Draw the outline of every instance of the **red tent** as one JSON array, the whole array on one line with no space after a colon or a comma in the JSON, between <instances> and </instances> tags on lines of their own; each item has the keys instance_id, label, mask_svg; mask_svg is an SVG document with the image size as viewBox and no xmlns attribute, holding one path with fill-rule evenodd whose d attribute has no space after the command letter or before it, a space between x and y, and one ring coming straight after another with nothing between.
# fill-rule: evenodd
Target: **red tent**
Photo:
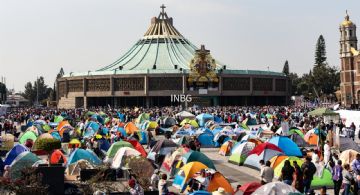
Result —
<instances>
[{"instance_id":1,"label":"red tent","mask_svg":"<svg viewBox=\"0 0 360 195\"><path fill-rule=\"evenodd\" d=\"M141 144L136 140L125 140L130 143L131 143L136 150L140 152L143 157L145 158L147 157L147 153Z\"/></svg>"},{"instance_id":2,"label":"red tent","mask_svg":"<svg viewBox=\"0 0 360 195\"><path fill-rule=\"evenodd\" d=\"M266 142L256 146L252 151L250 151L248 155L250 156L251 154L255 154L260 155L265 149L269 149L281 152L283 152L280 148L273 144L268 142Z\"/></svg>"},{"instance_id":3,"label":"red tent","mask_svg":"<svg viewBox=\"0 0 360 195\"><path fill-rule=\"evenodd\" d=\"M257 188L261 187L261 184L257 182L249 182L251 183L247 183L240 187L239 190L241 190L243 193L243 195L251 195Z\"/></svg>"}]
</instances>

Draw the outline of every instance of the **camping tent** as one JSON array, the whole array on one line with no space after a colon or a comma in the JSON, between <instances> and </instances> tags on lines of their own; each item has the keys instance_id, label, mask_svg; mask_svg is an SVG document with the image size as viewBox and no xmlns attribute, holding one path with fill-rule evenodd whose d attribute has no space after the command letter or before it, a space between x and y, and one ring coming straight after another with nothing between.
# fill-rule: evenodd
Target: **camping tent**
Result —
<instances>
[{"instance_id":1,"label":"camping tent","mask_svg":"<svg viewBox=\"0 0 360 195\"><path fill-rule=\"evenodd\" d=\"M197 116L196 117L196 118L199 122L199 126L202 127L204 126L206 122L210 120L214 120L214 117L212 115L205 113L203 113Z\"/></svg>"},{"instance_id":2,"label":"camping tent","mask_svg":"<svg viewBox=\"0 0 360 195\"><path fill-rule=\"evenodd\" d=\"M235 194L236 195L250 195L257 189L262 186L260 183L256 182L249 182L251 183L247 183L243 185L238 189L243 192L241 194L240 192Z\"/></svg>"},{"instance_id":3,"label":"camping tent","mask_svg":"<svg viewBox=\"0 0 360 195\"><path fill-rule=\"evenodd\" d=\"M24 152L29 151L29 149L25 146L21 144L16 144L6 155L4 163L4 165L10 165L18 155Z\"/></svg>"},{"instance_id":4,"label":"camping tent","mask_svg":"<svg viewBox=\"0 0 360 195\"><path fill-rule=\"evenodd\" d=\"M197 128L199 127L199 125L195 120L186 118L186 119L183 120L180 124L180 126L185 126L185 124L190 124L192 127Z\"/></svg>"},{"instance_id":5,"label":"camping tent","mask_svg":"<svg viewBox=\"0 0 360 195\"><path fill-rule=\"evenodd\" d=\"M86 160L82 159L78 161L67 166L66 170L64 171L69 175L80 175L80 171L83 169L93 169L94 167L91 163Z\"/></svg>"},{"instance_id":6,"label":"camping tent","mask_svg":"<svg viewBox=\"0 0 360 195\"><path fill-rule=\"evenodd\" d=\"M138 131L138 129L134 123L133 122L129 122L124 126L125 132L126 130L127 135L130 135L137 131Z\"/></svg>"},{"instance_id":7,"label":"camping tent","mask_svg":"<svg viewBox=\"0 0 360 195\"><path fill-rule=\"evenodd\" d=\"M81 149L78 148L70 154L69 158L67 163L68 165L76 162L82 159L86 160L91 163L96 165L100 165L102 162L96 155L93 151Z\"/></svg>"},{"instance_id":8,"label":"camping tent","mask_svg":"<svg viewBox=\"0 0 360 195\"><path fill-rule=\"evenodd\" d=\"M225 190L224 191L230 194L233 194L234 192L233 188L232 187L228 180L219 172L214 172L216 173L212 174L211 179L208 186L207 191L212 192L217 191L218 188L221 187Z\"/></svg>"},{"instance_id":9,"label":"camping tent","mask_svg":"<svg viewBox=\"0 0 360 195\"><path fill-rule=\"evenodd\" d=\"M134 149L129 147L121 147L116 153L112 161L111 167L115 169L118 169L122 167L123 163L124 157L131 156L140 156L141 154L141 153Z\"/></svg>"},{"instance_id":10,"label":"camping tent","mask_svg":"<svg viewBox=\"0 0 360 195\"><path fill-rule=\"evenodd\" d=\"M54 139L52 135L48 133L44 133L40 135L35 141L35 142L32 147L32 150L38 150L38 148L37 148L40 142L40 140L47 139Z\"/></svg>"},{"instance_id":11,"label":"camping tent","mask_svg":"<svg viewBox=\"0 0 360 195\"><path fill-rule=\"evenodd\" d=\"M289 157L283 159L274 169L274 173L275 177L280 177L282 169L284 166L286 160L289 160L291 165L292 166L293 166L293 162L296 161L299 166L301 167L302 163L303 165L303 160L297 157L293 156L289 156Z\"/></svg>"},{"instance_id":12,"label":"camping tent","mask_svg":"<svg viewBox=\"0 0 360 195\"><path fill-rule=\"evenodd\" d=\"M291 186L284 183L285 182L281 182L277 181L279 182L274 182L268 183L258 188L252 195L287 195L291 193L294 193L299 192L296 189Z\"/></svg>"},{"instance_id":13,"label":"camping tent","mask_svg":"<svg viewBox=\"0 0 360 195\"><path fill-rule=\"evenodd\" d=\"M238 143L234 146L232 151L231 152L231 156L230 156L228 161L231 163L239 165L242 165L247 157L248 157L249 152L253 150L255 148L255 144L252 142L244 142L242 143Z\"/></svg>"},{"instance_id":14,"label":"camping tent","mask_svg":"<svg viewBox=\"0 0 360 195\"><path fill-rule=\"evenodd\" d=\"M142 154L140 155L146 158L147 154L147 153L141 144L136 140L127 140L127 142L129 142L134 148L136 150Z\"/></svg>"},{"instance_id":15,"label":"camping tent","mask_svg":"<svg viewBox=\"0 0 360 195\"><path fill-rule=\"evenodd\" d=\"M180 147L174 151L174 152L170 154L170 153L166 155L162 164L160 170L169 175L167 176L173 175L173 171L172 171L174 167L174 163L175 163L181 159L183 155L189 152L189 148L181 147Z\"/></svg>"},{"instance_id":16,"label":"camping tent","mask_svg":"<svg viewBox=\"0 0 360 195\"><path fill-rule=\"evenodd\" d=\"M295 143L290 139L288 137L282 136L274 136L276 137L272 137L269 141L269 143L271 143L279 147L285 154L285 155L290 156L302 156L302 153L296 143Z\"/></svg>"},{"instance_id":17,"label":"camping tent","mask_svg":"<svg viewBox=\"0 0 360 195\"><path fill-rule=\"evenodd\" d=\"M71 148L77 148L81 146L81 142L77 139L76 138L72 139L68 144L68 147Z\"/></svg>"},{"instance_id":18,"label":"camping tent","mask_svg":"<svg viewBox=\"0 0 360 195\"><path fill-rule=\"evenodd\" d=\"M203 164L199 162L190 162L182 167L178 173L176 175L173 182L173 186L179 189L181 189L181 191L183 191L189 178L191 177L196 173L203 169L207 169L206 165Z\"/></svg>"},{"instance_id":19,"label":"camping tent","mask_svg":"<svg viewBox=\"0 0 360 195\"><path fill-rule=\"evenodd\" d=\"M304 135L304 139L308 144L313 145L317 145L318 143L319 136L315 134L315 130L313 129L311 130L310 130Z\"/></svg>"},{"instance_id":20,"label":"camping tent","mask_svg":"<svg viewBox=\"0 0 360 195\"><path fill-rule=\"evenodd\" d=\"M113 158L118 150L123 147L128 147L133 148L132 144L126 141L125 141L122 140L118 141L112 144L108 150L107 151L107 157L109 158Z\"/></svg>"},{"instance_id":21,"label":"camping tent","mask_svg":"<svg viewBox=\"0 0 360 195\"><path fill-rule=\"evenodd\" d=\"M208 148L215 147L215 142L213 141L214 137L214 135L210 132L206 132L206 131L204 132L200 134L199 134L197 138L200 143L202 148Z\"/></svg>"},{"instance_id":22,"label":"camping tent","mask_svg":"<svg viewBox=\"0 0 360 195\"><path fill-rule=\"evenodd\" d=\"M36 134L32 131L26 131L25 133L20 136L19 141L20 144L24 144L26 141L26 140L30 139L34 142L35 142L37 138Z\"/></svg>"},{"instance_id":23,"label":"camping tent","mask_svg":"<svg viewBox=\"0 0 360 195\"><path fill-rule=\"evenodd\" d=\"M67 163L67 159L65 155L60 151L62 150L57 149L51 154L50 159L50 164L55 164L60 163L61 158L62 159L62 163L66 164Z\"/></svg>"},{"instance_id":24,"label":"camping tent","mask_svg":"<svg viewBox=\"0 0 360 195\"><path fill-rule=\"evenodd\" d=\"M0 146L0 150L8 151L12 149L14 146L14 139L15 137L11 134L6 134L2 136L0 136L0 140L2 143Z\"/></svg>"},{"instance_id":25,"label":"camping tent","mask_svg":"<svg viewBox=\"0 0 360 195\"><path fill-rule=\"evenodd\" d=\"M39 160L40 160L36 155L28 151L24 151L26 152L23 152L16 157L11 164L10 175L11 180L15 180L21 177L22 172L21 171L25 169L31 168L33 164Z\"/></svg>"},{"instance_id":26,"label":"camping tent","mask_svg":"<svg viewBox=\"0 0 360 195\"><path fill-rule=\"evenodd\" d=\"M275 168L285 159L289 157L285 155L278 155L273 157L269 160L271 163L270 167L274 169Z\"/></svg>"},{"instance_id":27,"label":"camping tent","mask_svg":"<svg viewBox=\"0 0 360 195\"><path fill-rule=\"evenodd\" d=\"M156 156L158 155L160 156L164 156L169 153L170 153L176 149L177 148L177 144L170 140L164 139L157 141L155 145L153 146L148 154L147 158L154 161L156 160Z\"/></svg>"},{"instance_id":28,"label":"camping tent","mask_svg":"<svg viewBox=\"0 0 360 195\"><path fill-rule=\"evenodd\" d=\"M208 167L216 170L215 166L212 160L207 157L204 153L196 151L190 150L190 151L182 156L182 162L185 164L192 162L200 162L207 166Z\"/></svg>"},{"instance_id":29,"label":"camping tent","mask_svg":"<svg viewBox=\"0 0 360 195\"><path fill-rule=\"evenodd\" d=\"M274 156L281 154L283 154L283 151L275 145L271 143L266 142L257 146L251 151L250 151L248 155L249 155L246 159L244 163L244 166L246 166L257 169L260 169L260 165L259 162L260 160L264 160L265 162L269 160Z\"/></svg>"},{"instance_id":30,"label":"camping tent","mask_svg":"<svg viewBox=\"0 0 360 195\"><path fill-rule=\"evenodd\" d=\"M186 111L181 111L181 112L176 114L175 117L176 117L182 120L183 119L187 118L190 119L194 119L195 117L196 116L191 113Z\"/></svg>"},{"instance_id":31,"label":"camping tent","mask_svg":"<svg viewBox=\"0 0 360 195\"><path fill-rule=\"evenodd\" d=\"M233 145L234 147L234 142L230 140L227 141L221 145L219 152L220 155L226 156L230 155Z\"/></svg>"},{"instance_id":32,"label":"camping tent","mask_svg":"<svg viewBox=\"0 0 360 195\"><path fill-rule=\"evenodd\" d=\"M325 168L319 173L322 173L321 176L317 176L315 175L311 183L311 187L315 188L316 187L321 187L323 186L332 187L334 183L333 184L332 176L331 172L326 168ZM318 169L317 172L319 171Z\"/></svg>"}]
</instances>

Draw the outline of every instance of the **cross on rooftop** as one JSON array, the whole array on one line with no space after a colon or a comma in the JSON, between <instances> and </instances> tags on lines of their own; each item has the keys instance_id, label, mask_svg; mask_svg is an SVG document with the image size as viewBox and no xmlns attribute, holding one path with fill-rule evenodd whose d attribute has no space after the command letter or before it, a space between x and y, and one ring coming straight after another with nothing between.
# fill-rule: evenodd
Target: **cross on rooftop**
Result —
<instances>
[{"instance_id":1,"label":"cross on rooftop","mask_svg":"<svg viewBox=\"0 0 360 195\"><path fill-rule=\"evenodd\" d=\"M166 7L163 3L160 8L162 9L162 14L166 13L165 12L164 10Z\"/></svg>"}]
</instances>

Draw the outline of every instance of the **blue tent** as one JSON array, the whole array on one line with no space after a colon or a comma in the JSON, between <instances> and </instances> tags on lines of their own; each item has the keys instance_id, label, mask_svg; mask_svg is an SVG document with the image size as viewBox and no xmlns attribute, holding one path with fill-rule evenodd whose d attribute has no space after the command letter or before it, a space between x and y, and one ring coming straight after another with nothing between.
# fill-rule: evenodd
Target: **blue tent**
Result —
<instances>
[{"instance_id":1,"label":"blue tent","mask_svg":"<svg viewBox=\"0 0 360 195\"><path fill-rule=\"evenodd\" d=\"M88 150L80 149L76 149L76 150L72 152L68 160L67 165L71 164L83 159L86 160L91 163L96 165L100 165L102 162L96 155L94 152Z\"/></svg>"},{"instance_id":2,"label":"blue tent","mask_svg":"<svg viewBox=\"0 0 360 195\"><path fill-rule=\"evenodd\" d=\"M214 119L215 122L218 123L222 123L223 122L222 118L221 118L217 116L215 116Z\"/></svg>"},{"instance_id":3,"label":"blue tent","mask_svg":"<svg viewBox=\"0 0 360 195\"><path fill-rule=\"evenodd\" d=\"M100 149L106 151L110 148L110 143L105 139L103 138L98 140L100 147Z\"/></svg>"},{"instance_id":4,"label":"blue tent","mask_svg":"<svg viewBox=\"0 0 360 195\"><path fill-rule=\"evenodd\" d=\"M221 132L223 128L221 127L216 127L218 128L214 128L212 131L212 132L214 136L220 132L220 130Z\"/></svg>"},{"instance_id":5,"label":"blue tent","mask_svg":"<svg viewBox=\"0 0 360 195\"><path fill-rule=\"evenodd\" d=\"M198 123L200 127L203 127L207 121L212 120L214 120L214 117L212 115L204 113L201 114L197 116L196 115L196 119L200 122Z\"/></svg>"},{"instance_id":6,"label":"blue tent","mask_svg":"<svg viewBox=\"0 0 360 195\"><path fill-rule=\"evenodd\" d=\"M213 140L214 139L214 135L210 132L206 132L206 131L198 135L198 137L197 137L201 145L201 147L215 147L215 144Z\"/></svg>"},{"instance_id":7,"label":"blue tent","mask_svg":"<svg viewBox=\"0 0 360 195\"><path fill-rule=\"evenodd\" d=\"M54 131L50 133L52 135L50 136L54 136L52 137L58 140L61 140L61 137L59 133L60 132Z\"/></svg>"},{"instance_id":8,"label":"blue tent","mask_svg":"<svg viewBox=\"0 0 360 195\"><path fill-rule=\"evenodd\" d=\"M125 122L125 115L123 114L118 112L117 114L121 122Z\"/></svg>"},{"instance_id":9,"label":"blue tent","mask_svg":"<svg viewBox=\"0 0 360 195\"><path fill-rule=\"evenodd\" d=\"M211 193L206 191L201 191L203 190L199 191L196 191L192 193L189 193L189 195L211 195Z\"/></svg>"},{"instance_id":10,"label":"blue tent","mask_svg":"<svg viewBox=\"0 0 360 195\"><path fill-rule=\"evenodd\" d=\"M147 144L147 132L145 131L139 131L138 133L139 139L139 143L142 144Z\"/></svg>"},{"instance_id":11,"label":"blue tent","mask_svg":"<svg viewBox=\"0 0 360 195\"><path fill-rule=\"evenodd\" d=\"M21 144L17 144L7 153L4 163L4 165L10 165L18 155L22 153L22 152L29 151L29 149L25 146Z\"/></svg>"},{"instance_id":12,"label":"blue tent","mask_svg":"<svg viewBox=\"0 0 360 195\"><path fill-rule=\"evenodd\" d=\"M269 143L271 143L279 147L285 154L285 155L290 156L297 156L302 157L303 155L296 143L292 141L292 140L287 137L283 136L274 136L276 137L272 137L269 141Z\"/></svg>"},{"instance_id":13,"label":"blue tent","mask_svg":"<svg viewBox=\"0 0 360 195\"><path fill-rule=\"evenodd\" d=\"M118 127L118 131L123 135L121 136L127 137L128 136L124 128L125 127Z\"/></svg>"}]
</instances>

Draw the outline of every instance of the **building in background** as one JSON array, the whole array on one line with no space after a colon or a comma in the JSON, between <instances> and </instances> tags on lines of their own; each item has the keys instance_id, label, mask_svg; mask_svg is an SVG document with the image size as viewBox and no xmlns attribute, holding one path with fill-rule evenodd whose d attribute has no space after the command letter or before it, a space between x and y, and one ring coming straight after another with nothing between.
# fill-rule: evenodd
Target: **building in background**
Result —
<instances>
[{"instance_id":1,"label":"building in background","mask_svg":"<svg viewBox=\"0 0 360 195\"><path fill-rule=\"evenodd\" d=\"M340 51L341 67L340 78L341 82L340 86L341 102L343 106L350 107L359 107L360 103L360 57L358 49L358 45L356 31L356 25L350 19L348 13L346 13L345 19L340 25L340 35L341 33L340 42Z\"/></svg>"},{"instance_id":2,"label":"building in background","mask_svg":"<svg viewBox=\"0 0 360 195\"><path fill-rule=\"evenodd\" d=\"M269 71L251 70L247 67L243 70L232 70L212 57L209 51L202 45L198 48L183 36L173 25L173 18L169 17L165 11L165 6L161 6L162 10L158 16L152 18L150 26L143 36L122 56L113 63L94 71L66 74L57 79L57 99L59 108L89 107L96 106L112 106L116 107L125 106L164 106L184 104L188 106L193 104L205 106L226 105L283 105L289 103L290 95L290 80L282 73ZM192 96L191 98L181 101L180 95ZM221 39L227 39L223 35Z\"/></svg>"}]
</instances>

